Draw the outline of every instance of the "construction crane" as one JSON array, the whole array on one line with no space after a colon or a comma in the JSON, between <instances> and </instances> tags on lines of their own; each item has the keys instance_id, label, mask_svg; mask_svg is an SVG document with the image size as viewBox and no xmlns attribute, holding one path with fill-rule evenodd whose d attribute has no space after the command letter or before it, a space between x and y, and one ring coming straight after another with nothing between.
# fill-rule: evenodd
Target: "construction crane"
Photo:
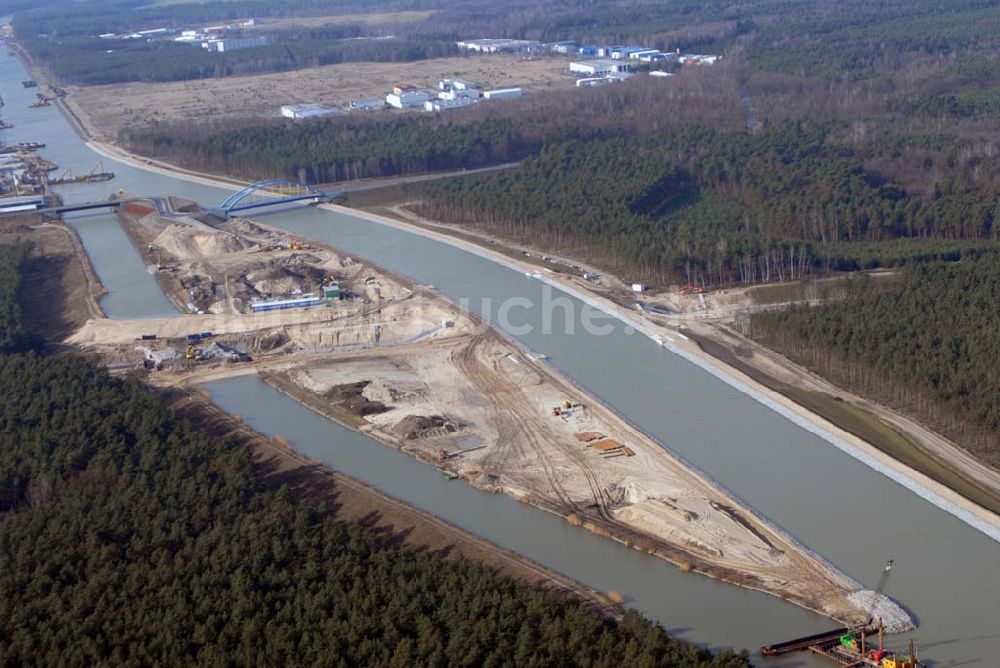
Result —
<instances>
[{"instance_id":1,"label":"construction crane","mask_svg":"<svg viewBox=\"0 0 1000 668\"><path fill-rule=\"evenodd\" d=\"M877 647L868 647L866 635L872 631L872 624L875 620L878 601L885 589L894 563L894 559L889 559L884 566L866 613L865 622L850 627L837 629L762 647L760 652L765 656L776 656L807 649L818 655L829 659L838 665L854 668L869 666L876 668L927 668L918 660L913 640L909 644L909 653L906 657L884 647L885 628L879 617L877 628Z\"/></svg>"},{"instance_id":2,"label":"construction crane","mask_svg":"<svg viewBox=\"0 0 1000 668\"><path fill-rule=\"evenodd\" d=\"M66 170L59 178L49 181L49 185L59 185L86 182L98 182L110 180L116 176L113 172L104 172L103 160L97 162L89 172L83 175L75 176L72 175L72 168Z\"/></svg>"},{"instance_id":3,"label":"construction crane","mask_svg":"<svg viewBox=\"0 0 1000 668\"><path fill-rule=\"evenodd\" d=\"M875 617L875 611L878 601L886 586L894 561L893 559L888 559L881 574L867 611L866 619L839 638L840 645L846 648L851 649L864 655L866 648L865 637ZM882 626L880 622L879 627L879 651L882 652Z\"/></svg>"},{"instance_id":4,"label":"construction crane","mask_svg":"<svg viewBox=\"0 0 1000 668\"><path fill-rule=\"evenodd\" d=\"M877 605L878 599L885 589L894 561L892 558L888 559L879 579L877 586L873 594L872 599L868 611L868 616L865 622L865 626L873 622L875 609Z\"/></svg>"}]
</instances>

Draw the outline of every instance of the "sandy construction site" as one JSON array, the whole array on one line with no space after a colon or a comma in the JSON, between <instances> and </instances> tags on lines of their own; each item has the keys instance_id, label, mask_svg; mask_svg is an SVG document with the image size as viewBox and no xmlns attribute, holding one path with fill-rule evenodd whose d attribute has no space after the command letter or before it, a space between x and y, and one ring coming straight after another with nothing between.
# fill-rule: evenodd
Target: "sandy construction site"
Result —
<instances>
[{"instance_id":1,"label":"sandy construction site","mask_svg":"<svg viewBox=\"0 0 1000 668\"><path fill-rule=\"evenodd\" d=\"M111 363L125 365L144 354L148 367L190 370L192 363L214 360L228 362L293 353L320 353L369 347L399 345L471 330L474 325L453 305L430 292L406 284L402 279L325 246L306 242L277 229L241 218L222 220L191 207L176 199L170 203L183 214L167 219L142 202L129 202L118 214L124 228L166 294L182 313L172 317L129 319L90 318L66 342L102 352ZM291 300L311 300L308 306L274 310L259 310L260 306Z\"/></svg>"},{"instance_id":2,"label":"sandy construction site","mask_svg":"<svg viewBox=\"0 0 1000 668\"><path fill-rule=\"evenodd\" d=\"M172 317L135 320L89 319L67 342L103 355L111 368L127 370L141 364L150 370L149 382L163 386L191 385L229 375L255 373L311 408L440 468L446 477L460 477L482 490L504 493L562 516L571 524L669 560L681 568L765 591L843 621L861 622L863 614L851 600L860 587L608 409L580 392L568 380L435 292L315 241L298 239L277 228L239 218L223 221L176 199L165 216L140 202L131 202L119 213L123 226L168 295L189 313ZM306 308L248 313L247 305L324 289L335 282L340 296Z\"/></svg>"},{"instance_id":3,"label":"sandy construction site","mask_svg":"<svg viewBox=\"0 0 1000 668\"><path fill-rule=\"evenodd\" d=\"M262 300L322 293L325 286L336 285L341 294L337 305L340 312L362 310L365 306L398 300L411 294L410 289L367 264L322 246L305 242L278 229L242 218L221 219L198 210L184 211L190 207L174 198L172 204L181 208L183 217L164 219L151 206L131 201L120 211L119 216L133 242L142 252L168 297L184 312L220 314L244 314L252 312L254 303Z\"/></svg>"},{"instance_id":4,"label":"sandy construction site","mask_svg":"<svg viewBox=\"0 0 1000 668\"><path fill-rule=\"evenodd\" d=\"M672 456L669 452L489 329L410 346L343 354L289 366L265 375L270 382L313 408L464 479L478 488L506 494L565 516L569 522L671 560L686 570L694 570L770 592L836 618L857 620L860 613L846 598L858 586L796 545L789 537L758 517Z\"/></svg>"},{"instance_id":5,"label":"sandy construction site","mask_svg":"<svg viewBox=\"0 0 1000 668\"><path fill-rule=\"evenodd\" d=\"M65 100L96 140L115 143L122 128L145 128L157 123L213 120L221 123L242 118L278 118L281 105L310 102L336 107L345 106L352 100L384 97L395 84L403 82L433 89L441 78L462 78L478 82L489 88L522 87L528 92L572 88L574 83L565 60L557 58L524 59L514 55L497 55L442 58L406 63L346 63L279 73L163 83L132 83L101 86L67 87L70 94ZM387 111L362 113L403 113Z\"/></svg>"}]
</instances>

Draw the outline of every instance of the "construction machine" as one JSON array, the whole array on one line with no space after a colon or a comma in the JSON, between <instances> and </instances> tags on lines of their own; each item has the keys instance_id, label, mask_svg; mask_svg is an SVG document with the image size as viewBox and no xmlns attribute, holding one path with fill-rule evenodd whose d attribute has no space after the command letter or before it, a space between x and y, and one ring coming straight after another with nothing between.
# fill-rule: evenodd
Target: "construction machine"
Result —
<instances>
[{"instance_id":1,"label":"construction machine","mask_svg":"<svg viewBox=\"0 0 1000 668\"><path fill-rule=\"evenodd\" d=\"M778 656L799 650L810 650L815 654L828 659L841 666L884 668L923 668L916 655L913 640L909 644L909 653L906 658L884 648L884 626L880 617L874 627L878 602L884 591L894 563L894 559L888 559L884 567L868 607L865 621L854 626L812 635L762 647L760 652L766 656ZM869 648L867 644L867 634L877 631L877 647Z\"/></svg>"},{"instance_id":2,"label":"construction machine","mask_svg":"<svg viewBox=\"0 0 1000 668\"><path fill-rule=\"evenodd\" d=\"M865 621L850 630L839 638L839 644L848 656L855 655L859 658L861 663L882 668L915 668L920 665L917 660L912 639L910 644L908 657L900 657L893 653L886 650L884 646L884 626L880 617L878 621L877 630L878 643L877 648L867 648L866 643L866 634L871 628L876 619L876 610L879 599L883 594L889 578L894 563L894 559L888 559L885 565L871 599Z\"/></svg>"},{"instance_id":3,"label":"construction machine","mask_svg":"<svg viewBox=\"0 0 1000 668\"><path fill-rule=\"evenodd\" d=\"M861 654L865 654L865 634L874 620L875 609L879 598L886 586L894 560L889 559L883 569L876 588L873 593L867 612L866 619L839 638L840 645L845 648ZM882 635L881 623L879 629L880 639Z\"/></svg>"}]
</instances>

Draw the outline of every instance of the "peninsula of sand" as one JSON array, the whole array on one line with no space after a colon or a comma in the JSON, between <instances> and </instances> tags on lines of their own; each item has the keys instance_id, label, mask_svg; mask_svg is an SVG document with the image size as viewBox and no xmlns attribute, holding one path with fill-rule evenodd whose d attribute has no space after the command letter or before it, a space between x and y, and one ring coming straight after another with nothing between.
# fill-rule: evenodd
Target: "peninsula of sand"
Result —
<instances>
[{"instance_id":1,"label":"peninsula of sand","mask_svg":"<svg viewBox=\"0 0 1000 668\"><path fill-rule=\"evenodd\" d=\"M569 523L665 559L683 569L766 592L845 622L862 622L868 599L859 601L859 585L629 423L490 326L427 288L314 240L297 238L274 226L239 218L221 220L173 197L171 203L185 214L165 217L155 207L133 202L119 210L122 224L167 295L186 313L175 317L134 320L90 319L68 342L103 355L112 368L146 367L151 384L183 387L226 376L253 373L314 410L441 469L444 476L461 478L479 489L506 494L564 517ZM313 307L270 311L256 308L279 295L325 295ZM882 615L893 630L910 626L909 616L888 602Z\"/></svg>"}]
</instances>

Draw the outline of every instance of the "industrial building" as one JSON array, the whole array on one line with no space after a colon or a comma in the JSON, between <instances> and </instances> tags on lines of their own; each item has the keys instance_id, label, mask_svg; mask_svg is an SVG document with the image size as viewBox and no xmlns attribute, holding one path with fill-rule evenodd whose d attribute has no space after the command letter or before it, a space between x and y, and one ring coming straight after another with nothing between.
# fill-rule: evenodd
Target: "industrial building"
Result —
<instances>
[{"instance_id":1,"label":"industrial building","mask_svg":"<svg viewBox=\"0 0 1000 668\"><path fill-rule=\"evenodd\" d=\"M220 53L249 48L266 46L268 42L266 37L261 36L250 38L216 39L209 40L202 43L202 47L212 52Z\"/></svg>"},{"instance_id":2,"label":"industrial building","mask_svg":"<svg viewBox=\"0 0 1000 668\"><path fill-rule=\"evenodd\" d=\"M390 106L399 109L418 108L423 107L425 102L429 100L431 96L426 91L416 90L411 87L395 86L392 93L386 96L385 101Z\"/></svg>"},{"instance_id":3,"label":"industrial building","mask_svg":"<svg viewBox=\"0 0 1000 668\"><path fill-rule=\"evenodd\" d=\"M332 301L340 300L343 296L340 287L338 283L328 283L322 287L323 294L323 298L327 301L327 305L332 305Z\"/></svg>"},{"instance_id":4,"label":"industrial building","mask_svg":"<svg viewBox=\"0 0 1000 668\"><path fill-rule=\"evenodd\" d=\"M657 49L645 49L638 51L633 51L628 54L628 58L634 60L642 60L644 56L661 55L663 54Z\"/></svg>"},{"instance_id":5,"label":"industrial building","mask_svg":"<svg viewBox=\"0 0 1000 668\"><path fill-rule=\"evenodd\" d=\"M285 105L281 107L281 115L286 118L293 119L302 119L317 118L342 113L335 109L311 103L302 103L300 104Z\"/></svg>"},{"instance_id":6,"label":"industrial building","mask_svg":"<svg viewBox=\"0 0 1000 668\"><path fill-rule=\"evenodd\" d=\"M0 198L0 213L12 213L29 211L33 211L43 207L45 203L44 197L40 194L36 195L31 195Z\"/></svg>"},{"instance_id":7,"label":"industrial building","mask_svg":"<svg viewBox=\"0 0 1000 668\"><path fill-rule=\"evenodd\" d=\"M320 305L324 301L313 293L308 293L296 298L269 300L257 300L251 302L251 308L254 313L295 308L300 308Z\"/></svg>"},{"instance_id":8,"label":"industrial building","mask_svg":"<svg viewBox=\"0 0 1000 668\"><path fill-rule=\"evenodd\" d=\"M551 43L546 45L552 52L566 54L577 52L576 41L570 40Z\"/></svg>"},{"instance_id":9,"label":"industrial building","mask_svg":"<svg viewBox=\"0 0 1000 668\"><path fill-rule=\"evenodd\" d=\"M468 91L466 92L479 91L482 87L482 85L478 83L461 79L441 79L438 84L438 88L442 91Z\"/></svg>"},{"instance_id":10,"label":"industrial building","mask_svg":"<svg viewBox=\"0 0 1000 668\"><path fill-rule=\"evenodd\" d=\"M537 50L541 48L540 42L532 40L500 39L475 39L455 42L460 49L481 53L519 52L526 51Z\"/></svg>"},{"instance_id":11,"label":"industrial building","mask_svg":"<svg viewBox=\"0 0 1000 668\"><path fill-rule=\"evenodd\" d=\"M679 61L683 64L688 65L714 65L722 56L713 55L689 54L685 54L679 57Z\"/></svg>"},{"instance_id":12,"label":"industrial building","mask_svg":"<svg viewBox=\"0 0 1000 668\"><path fill-rule=\"evenodd\" d=\"M617 82L624 80L624 77L617 75L608 75L610 76L592 77L584 77L577 80L575 85L578 87L590 87L604 85Z\"/></svg>"},{"instance_id":13,"label":"industrial building","mask_svg":"<svg viewBox=\"0 0 1000 668\"><path fill-rule=\"evenodd\" d=\"M611 50L610 57L615 60L623 59L626 60L630 58L631 54L650 50L650 48L639 45L634 46L616 47Z\"/></svg>"},{"instance_id":14,"label":"industrial building","mask_svg":"<svg viewBox=\"0 0 1000 668\"><path fill-rule=\"evenodd\" d=\"M477 100L481 97L482 91L475 89L461 90L453 89L439 92L437 97L442 100L454 101L459 100Z\"/></svg>"},{"instance_id":15,"label":"industrial building","mask_svg":"<svg viewBox=\"0 0 1000 668\"><path fill-rule=\"evenodd\" d=\"M491 90L484 91L483 95L484 99L490 100L505 99L513 99L521 96L523 91L518 87L516 88L511 88Z\"/></svg>"},{"instance_id":16,"label":"industrial building","mask_svg":"<svg viewBox=\"0 0 1000 668\"><path fill-rule=\"evenodd\" d=\"M365 111L370 111L385 108L386 102L384 98L374 98L370 99L364 99L354 100L349 103L350 109Z\"/></svg>"},{"instance_id":17,"label":"industrial building","mask_svg":"<svg viewBox=\"0 0 1000 668\"><path fill-rule=\"evenodd\" d=\"M456 99L443 99L429 100L424 103L424 107L425 111L433 112L437 112L473 106L479 101L476 98L464 97Z\"/></svg>"},{"instance_id":18,"label":"industrial building","mask_svg":"<svg viewBox=\"0 0 1000 668\"><path fill-rule=\"evenodd\" d=\"M656 62L665 61L668 59L668 55L658 51L648 52L640 55L637 59L643 62Z\"/></svg>"},{"instance_id":19,"label":"industrial building","mask_svg":"<svg viewBox=\"0 0 1000 668\"><path fill-rule=\"evenodd\" d=\"M438 82L438 98L442 100L478 99L481 95L481 85L473 82L459 79L444 79Z\"/></svg>"},{"instance_id":20,"label":"industrial building","mask_svg":"<svg viewBox=\"0 0 1000 668\"><path fill-rule=\"evenodd\" d=\"M631 65L626 62L618 61L607 59L601 59L589 61L575 61L570 63L569 68L571 73L589 77L604 76L612 74L628 73L631 69Z\"/></svg>"}]
</instances>

